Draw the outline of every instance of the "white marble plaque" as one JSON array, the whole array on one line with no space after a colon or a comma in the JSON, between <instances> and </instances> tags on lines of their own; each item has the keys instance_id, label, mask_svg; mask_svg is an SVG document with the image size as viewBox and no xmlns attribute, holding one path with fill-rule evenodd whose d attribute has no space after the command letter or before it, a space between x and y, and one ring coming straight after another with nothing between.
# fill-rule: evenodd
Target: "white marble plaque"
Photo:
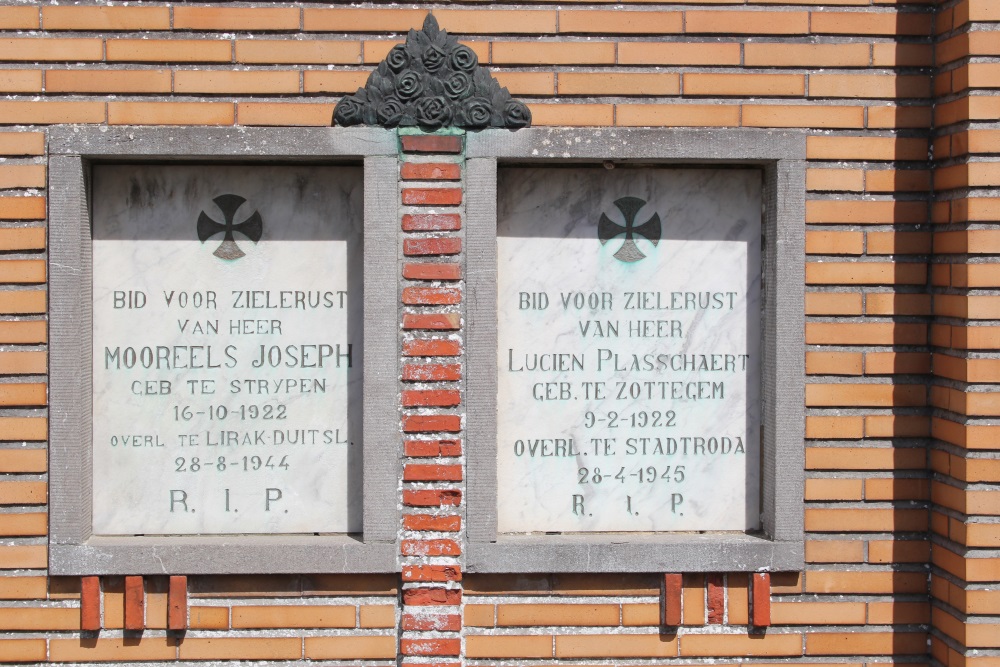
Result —
<instances>
[{"instance_id":1,"label":"white marble plaque","mask_svg":"<svg viewBox=\"0 0 1000 667\"><path fill-rule=\"evenodd\" d=\"M498 526L500 533L561 532L745 531L759 528L761 172L753 169L599 168L512 168L501 170L498 192Z\"/></svg>"},{"instance_id":2,"label":"white marble plaque","mask_svg":"<svg viewBox=\"0 0 1000 667\"><path fill-rule=\"evenodd\" d=\"M93 197L93 528L95 535L281 533L341 533L361 530L362 394L362 175L360 167L124 165L95 167Z\"/></svg>"}]
</instances>

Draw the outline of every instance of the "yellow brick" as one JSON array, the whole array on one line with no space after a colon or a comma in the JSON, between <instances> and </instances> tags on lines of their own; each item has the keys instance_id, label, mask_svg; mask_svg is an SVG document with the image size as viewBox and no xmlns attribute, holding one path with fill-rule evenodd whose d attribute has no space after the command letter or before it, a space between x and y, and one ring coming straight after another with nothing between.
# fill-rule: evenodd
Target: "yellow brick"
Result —
<instances>
[{"instance_id":1,"label":"yellow brick","mask_svg":"<svg viewBox=\"0 0 1000 667\"><path fill-rule=\"evenodd\" d=\"M550 65L571 64L613 64L615 60L615 44L607 42L537 42L507 42L497 41L492 44L492 64Z\"/></svg>"},{"instance_id":2,"label":"yellow brick","mask_svg":"<svg viewBox=\"0 0 1000 667\"><path fill-rule=\"evenodd\" d=\"M14 93L23 92L42 92L42 72L39 70L30 70L26 69L14 70L6 69L0 71L0 92Z\"/></svg>"},{"instance_id":3,"label":"yellow brick","mask_svg":"<svg viewBox=\"0 0 1000 667\"><path fill-rule=\"evenodd\" d=\"M356 624L356 608L352 606L326 606L314 605L300 606L236 606L232 608L232 628L354 628Z\"/></svg>"},{"instance_id":4,"label":"yellow brick","mask_svg":"<svg viewBox=\"0 0 1000 667\"><path fill-rule=\"evenodd\" d=\"M396 640L394 636L343 636L339 637L305 637L305 657L311 659L355 660L362 659L393 659L396 655Z\"/></svg>"},{"instance_id":5,"label":"yellow brick","mask_svg":"<svg viewBox=\"0 0 1000 667\"><path fill-rule=\"evenodd\" d=\"M226 31L263 30L298 30L300 23L299 9L294 7L269 8L263 7L218 7L174 6L173 13L173 29L216 30Z\"/></svg>"},{"instance_id":6,"label":"yellow brick","mask_svg":"<svg viewBox=\"0 0 1000 667\"><path fill-rule=\"evenodd\" d=\"M46 75L46 91L51 92L92 93L118 93L122 94L145 93L169 93L171 89L171 74L169 70L143 70L129 71L69 69L67 70L47 70Z\"/></svg>"},{"instance_id":7,"label":"yellow brick","mask_svg":"<svg viewBox=\"0 0 1000 667\"><path fill-rule=\"evenodd\" d=\"M203 93L258 94L299 93L299 72L294 70L238 71L212 70L181 70L174 73L174 91L180 93Z\"/></svg>"},{"instance_id":8,"label":"yellow brick","mask_svg":"<svg viewBox=\"0 0 1000 667\"><path fill-rule=\"evenodd\" d=\"M66 639L51 639L49 643L49 660L55 662L119 661L172 660L177 656L176 639L172 637L144 637L139 639L101 638L83 642L80 638Z\"/></svg>"},{"instance_id":9,"label":"yellow brick","mask_svg":"<svg viewBox=\"0 0 1000 667\"><path fill-rule=\"evenodd\" d=\"M228 637L196 638L186 637L179 647L179 659L184 660L264 660L299 659L302 655L302 638L254 637Z\"/></svg>"},{"instance_id":10,"label":"yellow brick","mask_svg":"<svg viewBox=\"0 0 1000 667\"><path fill-rule=\"evenodd\" d=\"M108 120L110 124L147 125L232 125L235 120L235 110L232 103L222 102L108 102Z\"/></svg>"},{"instance_id":11,"label":"yellow brick","mask_svg":"<svg viewBox=\"0 0 1000 667\"><path fill-rule=\"evenodd\" d=\"M619 605L603 604L593 605L571 604L522 604L512 605L502 604L497 606L497 626L514 626L518 627L533 626L618 626L620 617Z\"/></svg>"},{"instance_id":12,"label":"yellow brick","mask_svg":"<svg viewBox=\"0 0 1000 667\"><path fill-rule=\"evenodd\" d=\"M465 639L466 647L466 657L473 658L551 658L553 654L553 637L549 635L467 635Z\"/></svg>"},{"instance_id":13,"label":"yellow brick","mask_svg":"<svg viewBox=\"0 0 1000 667\"><path fill-rule=\"evenodd\" d=\"M744 635L686 635L681 638L679 655L697 657L762 656L797 656L801 654L802 636L798 634L785 634L769 633L765 635L748 636Z\"/></svg>"},{"instance_id":14,"label":"yellow brick","mask_svg":"<svg viewBox=\"0 0 1000 667\"><path fill-rule=\"evenodd\" d=\"M684 96L802 96L805 91L805 79L803 75L783 74L735 74L689 73L684 75Z\"/></svg>"},{"instance_id":15,"label":"yellow brick","mask_svg":"<svg viewBox=\"0 0 1000 667\"><path fill-rule=\"evenodd\" d=\"M614 107L609 104L549 104L540 103L528 105L532 115L532 124L538 126L552 125L559 126L609 126L613 124L614 118Z\"/></svg>"},{"instance_id":16,"label":"yellow brick","mask_svg":"<svg viewBox=\"0 0 1000 667\"><path fill-rule=\"evenodd\" d=\"M560 635L555 637L555 658L629 658L652 657L672 657L677 655L677 640L675 636L655 634L649 635Z\"/></svg>"},{"instance_id":17,"label":"yellow brick","mask_svg":"<svg viewBox=\"0 0 1000 667\"><path fill-rule=\"evenodd\" d=\"M736 43L692 43L618 42L618 63L622 65L727 65L738 66L740 62L740 45Z\"/></svg>"},{"instance_id":18,"label":"yellow brick","mask_svg":"<svg viewBox=\"0 0 1000 667\"><path fill-rule=\"evenodd\" d=\"M681 32L683 25L683 17L681 12L645 11L625 11L617 10L564 10L559 12L559 33L573 33L630 34L668 34Z\"/></svg>"},{"instance_id":19,"label":"yellow brick","mask_svg":"<svg viewBox=\"0 0 1000 667\"><path fill-rule=\"evenodd\" d=\"M134 62L232 62L232 42L228 40L210 39L173 40L109 39L106 42L107 61Z\"/></svg>"},{"instance_id":20,"label":"yellow brick","mask_svg":"<svg viewBox=\"0 0 1000 667\"><path fill-rule=\"evenodd\" d=\"M13 156L18 155L40 155L44 153L45 147L45 135L40 132L0 132L0 154Z\"/></svg>"},{"instance_id":21,"label":"yellow brick","mask_svg":"<svg viewBox=\"0 0 1000 667\"><path fill-rule=\"evenodd\" d=\"M359 64L361 60L361 42L353 40L345 41L320 39L248 40L236 40L235 53L236 62L256 64Z\"/></svg>"},{"instance_id":22,"label":"yellow brick","mask_svg":"<svg viewBox=\"0 0 1000 667\"><path fill-rule=\"evenodd\" d=\"M862 602L795 602L785 603L777 602L771 605L771 622L775 625L863 625L866 621L866 605Z\"/></svg>"},{"instance_id":23,"label":"yellow brick","mask_svg":"<svg viewBox=\"0 0 1000 667\"><path fill-rule=\"evenodd\" d=\"M170 7L88 6L43 6L42 11L42 26L44 30L106 31L170 30Z\"/></svg>"},{"instance_id":24,"label":"yellow brick","mask_svg":"<svg viewBox=\"0 0 1000 667\"><path fill-rule=\"evenodd\" d=\"M856 106L782 105L748 104L742 106L743 112L743 126L752 127L828 128L861 128L864 124L864 108Z\"/></svg>"},{"instance_id":25,"label":"yellow brick","mask_svg":"<svg viewBox=\"0 0 1000 667\"><path fill-rule=\"evenodd\" d=\"M558 93L565 95L585 95L598 96L621 95L675 95L680 93L680 77L676 74L650 74L619 72L585 73L563 72L558 77Z\"/></svg>"}]
</instances>

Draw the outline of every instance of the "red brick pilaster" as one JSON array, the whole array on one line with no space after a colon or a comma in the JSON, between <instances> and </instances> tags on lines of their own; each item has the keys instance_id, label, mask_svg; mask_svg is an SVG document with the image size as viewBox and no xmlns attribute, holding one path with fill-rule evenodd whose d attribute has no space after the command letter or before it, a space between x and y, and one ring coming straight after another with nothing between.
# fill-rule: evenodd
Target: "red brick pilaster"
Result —
<instances>
[{"instance_id":1,"label":"red brick pilaster","mask_svg":"<svg viewBox=\"0 0 1000 667\"><path fill-rule=\"evenodd\" d=\"M402 245L402 350L400 402L402 411L403 457L401 549L402 565L402 605L399 649L403 665L458 666L462 653L462 548L461 536L464 484L463 420L461 415L463 364L462 271L464 199L463 135L401 135L400 186Z\"/></svg>"}]
</instances>

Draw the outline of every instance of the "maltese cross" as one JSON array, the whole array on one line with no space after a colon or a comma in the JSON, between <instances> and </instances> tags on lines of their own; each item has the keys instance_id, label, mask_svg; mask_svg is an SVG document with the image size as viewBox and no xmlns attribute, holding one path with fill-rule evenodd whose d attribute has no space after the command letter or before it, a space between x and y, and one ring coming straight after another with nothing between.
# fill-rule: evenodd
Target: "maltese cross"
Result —
<instances>
[{"instance_id":1,"label":"maltese cross","mask_svg":"<svg viewBox=\"0 0 1000 667\"><path fill-rule=\"evenodd\" d=\"M234 233L238 232L255 243L259 241L262 235L263 223L260 214L255 210L244 222L234 224L235 213L246 200L238 195L230 194L224 194L212 199L224 215L225 223L221 224L214 220L204 212L200 213L197 223L198 236L202 243L220 233L224 234L223 241L213 254L221 259L234 260L246 255L239 247L234 238Z\"/></svg>"},{"instance_id":2,"label":"maltese cross","mask_svg":"<svg viewBox=\"0 0 1000 667\"><path fill-rule=\"evenodd\" d=\"M634 239L635 235L641 236L656 246L661 236L661 225L658 214L654 213L651 218L639 226L635 226L635 218L642 207L647 203L643 200L635 197L623 197L614 202L615 206L621 211L625 220L625 226L615 223L602 212L598 226L598 236L602 246L615 237L625 233L624 243L614 256L618 260L624 262L636 262L647 256L638 249Z\"/></svg>"}]
</instances>

